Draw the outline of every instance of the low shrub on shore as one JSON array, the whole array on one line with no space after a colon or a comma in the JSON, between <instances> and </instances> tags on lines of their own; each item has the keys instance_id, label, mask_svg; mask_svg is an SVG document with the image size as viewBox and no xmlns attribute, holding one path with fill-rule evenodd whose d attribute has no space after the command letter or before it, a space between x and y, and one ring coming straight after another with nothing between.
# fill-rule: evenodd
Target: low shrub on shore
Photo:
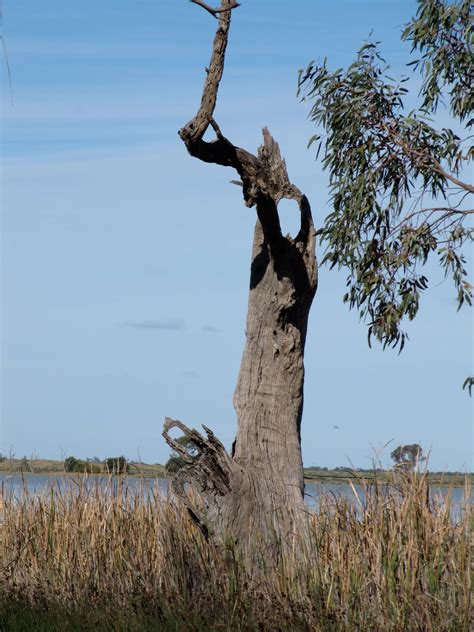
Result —
<instances>
[{"instance_id":1,"label":"low shrub on shore","mask_svg":"<svg viewBox=\"0 0 474 632\"><path fill-rule=\"evenodd\" d=\"M73 456L70 456L65 459L64 464L64 468L65 472L72 473L95 474L101 473L102 469L101 465L79 459Z\"/></svg>"},{"instance_id":2,"label":"low shrub on shore","mask_svg":"<svg viewBox=\"0 0 474 632\"><path fill-rule=\"evenodd\" d=\"M221 630L404 631L468 632L470 623L471 554L471 528L468 511L461 512L453 522L449 498L437 501L429 496L425 475L396 476L390 486L371 483L354 502L323 494L316 510L308 517L307 532L301 534L292 550L269 556L255 545L253 558L241 556L241 543L228 542L218 547L206 540L182 507L159 493L157 487L129 487L124 479L109 479L106 485L97 480L80 478L75 482L53 487L41 494L31 495L26 488L18 498L3 493L3 524L1 528L0 630Z\"/></svg>"}]
</instances>

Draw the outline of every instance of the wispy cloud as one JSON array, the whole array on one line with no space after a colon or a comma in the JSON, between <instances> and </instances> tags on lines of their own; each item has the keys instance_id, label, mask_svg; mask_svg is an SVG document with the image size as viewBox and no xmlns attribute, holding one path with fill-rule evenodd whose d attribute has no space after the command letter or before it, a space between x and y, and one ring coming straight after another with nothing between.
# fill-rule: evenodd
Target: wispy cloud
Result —
<instances>
[{"instance_id":1,"label":"wispy cloud","mask_svg":"<svg viewBox=\"0 0 474 632\"><path fill-rule=\"evenodd\" d=\"M154 330L182 331L186 329L185 321L177 319L171 319L167 320L153 320L131 321L127 321L124 326L130 327L135 329Z\"/></svg>"},{"instance_id":2,"label":"wispy cloud","mask_svg":"<svg viewBox=\"0 0 474 632\"><path fill-rule=\"evenodd\" d=\"M218 333L220 330L214 326L210 324L205 324L201 326L201 331L207 333Z\"/></svg>"},{"instance_id":3,"label":"wispy cloud","mask_svg":"<svg viewBox=\"0 0 474 632\"><path fill-rule=\"evenodd\" d=\"M183 370L182 372L181 370L181 375L188 378L196 379L200 378L200 375L198 371L194 370Z\"/></svg>"}]
</instances>

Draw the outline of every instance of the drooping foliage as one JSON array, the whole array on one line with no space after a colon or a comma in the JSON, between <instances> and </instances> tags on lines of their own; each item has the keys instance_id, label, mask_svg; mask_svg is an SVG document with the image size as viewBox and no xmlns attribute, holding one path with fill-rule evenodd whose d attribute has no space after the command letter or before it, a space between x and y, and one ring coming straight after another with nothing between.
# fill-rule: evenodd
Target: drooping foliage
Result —
<instances>
[{"instance_id":1,"label":"drooping foliage","mask_svg":"<svg viewBox=\"0 0 474 632\"><path fill-rule=\"evenodd\" d=\"M389 69L379 50L379 42L366 42L358 52L357 59L347 69L329 70L327 63L312 63L299 75L299 95L311 102L310 119L320 128L310 141L322 156L322 164L329 174L332 209L320 231L321 241L327 247L323 262L348 270L344 301L357 310L368 326L368 339L375 337L385 346L403 348L406 338L402 323L404 318L412 319L417 315L421 294L429 287L424 264L433 256L437 257L444 274L452 279L456 288L458 307L472 302L472 287L468 280L464 244L473 238L471 218L474 210L468 200L474 192L474 186L466 181L467 168L474 155L469 135L474 107L473 39L471 2L465 0L455 3L444 0L419 0L418 12L401 34L418 56L410 65L421 75L420 106L407 113L405 106L408 76L396 81L387 74ZM448 107L457 129L435 128L432 118L441 104Z\"/></svg>"},{"instance_id":2,"label":"drooping foliage","mask_svg":"<svg viewBox=\"0 0 474 632\"><path fill-rule=\"evenodd\" d=\"M420 70L424 79L420 95L423 100L421 107L428 111L436 111L440 100L443 101L443 90L446 89L451 114L469 126L474 122L469 120L473 104L473 83L474 79L473 56L472 4L469 0L453 3L437 0L421 0L417 17L409 22L402 34L402 39L412 43L412 50L421 53L421 57L410 63L416 68Z\"/></svg>"}]
</instances>

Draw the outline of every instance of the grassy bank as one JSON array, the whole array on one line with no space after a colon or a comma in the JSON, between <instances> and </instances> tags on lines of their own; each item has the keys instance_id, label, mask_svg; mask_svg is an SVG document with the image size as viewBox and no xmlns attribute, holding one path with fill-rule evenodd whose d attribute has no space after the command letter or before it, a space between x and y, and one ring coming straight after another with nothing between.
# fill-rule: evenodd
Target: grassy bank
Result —
<instances>
[{"instance_id":1,"label":"grassy bank","mask_svg":"<svg viewBox=\"0 0 474 632\"><path fill-rule=\"evenodd\" d=\"M36 498L24 492L20 500L3 497L2 553L0 583L0 630L212 630L408 631L412 630L468 632L471 578L471 531L467 512L457 524L452 524L449 501L428 501L426 476L392 478L387 496L387 487L368 487L366 499L357 506L329 495L324 497L316 513L308 518L307 533L301 533L294 550L271 557L257 547L252 561L243 561L234 542L218 548L205 540L183 509L155 493L148 501L143 493L112 481L107 488L81 482Z\"/></svg>"},{"instance_id":2,"label":"grassy bank","mask_svg":"<svg viewBox=\"0 0 474 632\"><path fill-rule=\"evenodd\" d=\"M305 480L312 482L324 482L334 484L352 482L357 483L359 479L389 483L393 474L389 471L384 471L340 469L329 469L325 470L312 468L304 468ZM40 474L51 474L55 475L64 473L64 461L41 459L6 459L0 462L0 474L5 474L25 472ZM467 483L472 486L474 482L474 473L464 474L452 472L428 472L428 481L429 485L463 486ZM164 465L158 464L130 463L128 476L162 477L173 476L166 472Z\"/></svg>"},{"instance_id":3,"label":"grassy bank","mask_svg":"<svg viewBox=\"0 0 474 632\"><path fill-rule=\"evenodd\" d=\"M0 462L0 474L24 473L43 474L51 474L56 475L65 473L64 465L64 461L44 459L23 459L7 458ZM160 477L166 477L167 474L164 466L160 464L130 463L128 475L131 476ZM80 473L74 472L74 476Z\"/></svg>"},{"instance_id":4,"label":"grassy bank","mask_svg":"<svg viewBox=\"0 0 474 632\"><path fill-rule=\"evenodd\" d=\"M306 481L310 481L335 484L351 482L356 483L360 480L389 484L393 477L393 471L389 470L351 470L350 468L342 470L315 470L311 468L305 468L304 473ZM465 474L454 472L427 472L426 475L428 484L434 486L463 487L467 484L472 487L474 484L474 473Z\"/></svg>"}]
</instances>

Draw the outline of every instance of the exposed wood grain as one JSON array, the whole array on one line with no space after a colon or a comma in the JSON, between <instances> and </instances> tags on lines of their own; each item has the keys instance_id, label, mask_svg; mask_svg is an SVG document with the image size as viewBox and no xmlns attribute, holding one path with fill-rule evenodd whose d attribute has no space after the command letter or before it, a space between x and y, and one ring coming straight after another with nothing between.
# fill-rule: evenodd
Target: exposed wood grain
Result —
<instances>
[{"instance_id":1,"label":"exposed wood grain","mask_svg":"<svg viewBox=\"0 0 474 632\"><path fill-rule=\"evenodd\" d=\"M256 155L233 144L223 133L214 117L218 91L223 74L232 10L237 5L231 0L224 0L217 11L199 1L195 2L218 17L219 21L204 82L201 103L195 115L179 132L189 154L203 161L233 168L241 179L232 183L241 185L245 204L256 209L257 220L254 234L245 346L234 399L238 428L231 456L208 428L205 437L178 421L166 420L164 435L170 446L182 453L182 448L173 442L168 431L175 426L197 443L199 453L194 459L182 454L187 463L173 488L187 505L194 518L207 529L211 521L214 528L247 540L252 533L268 538L278 535L288 541L305 509L303 499L303 476L300 429L303 405L304 351L309 311L317 287L317 266L315 254L316 235L308 199L290 180L278 144L267 129L263 128L263 142ZM301 219L299 232L294 238L282 235L278 205L284 198L293 200ZM207 517L187 493L194 483L205 500ZM224 221L213 229L224 239L228 238ZM216 139L206 142L204 136L210 126Z\"/></svg>"}]
</instances>

